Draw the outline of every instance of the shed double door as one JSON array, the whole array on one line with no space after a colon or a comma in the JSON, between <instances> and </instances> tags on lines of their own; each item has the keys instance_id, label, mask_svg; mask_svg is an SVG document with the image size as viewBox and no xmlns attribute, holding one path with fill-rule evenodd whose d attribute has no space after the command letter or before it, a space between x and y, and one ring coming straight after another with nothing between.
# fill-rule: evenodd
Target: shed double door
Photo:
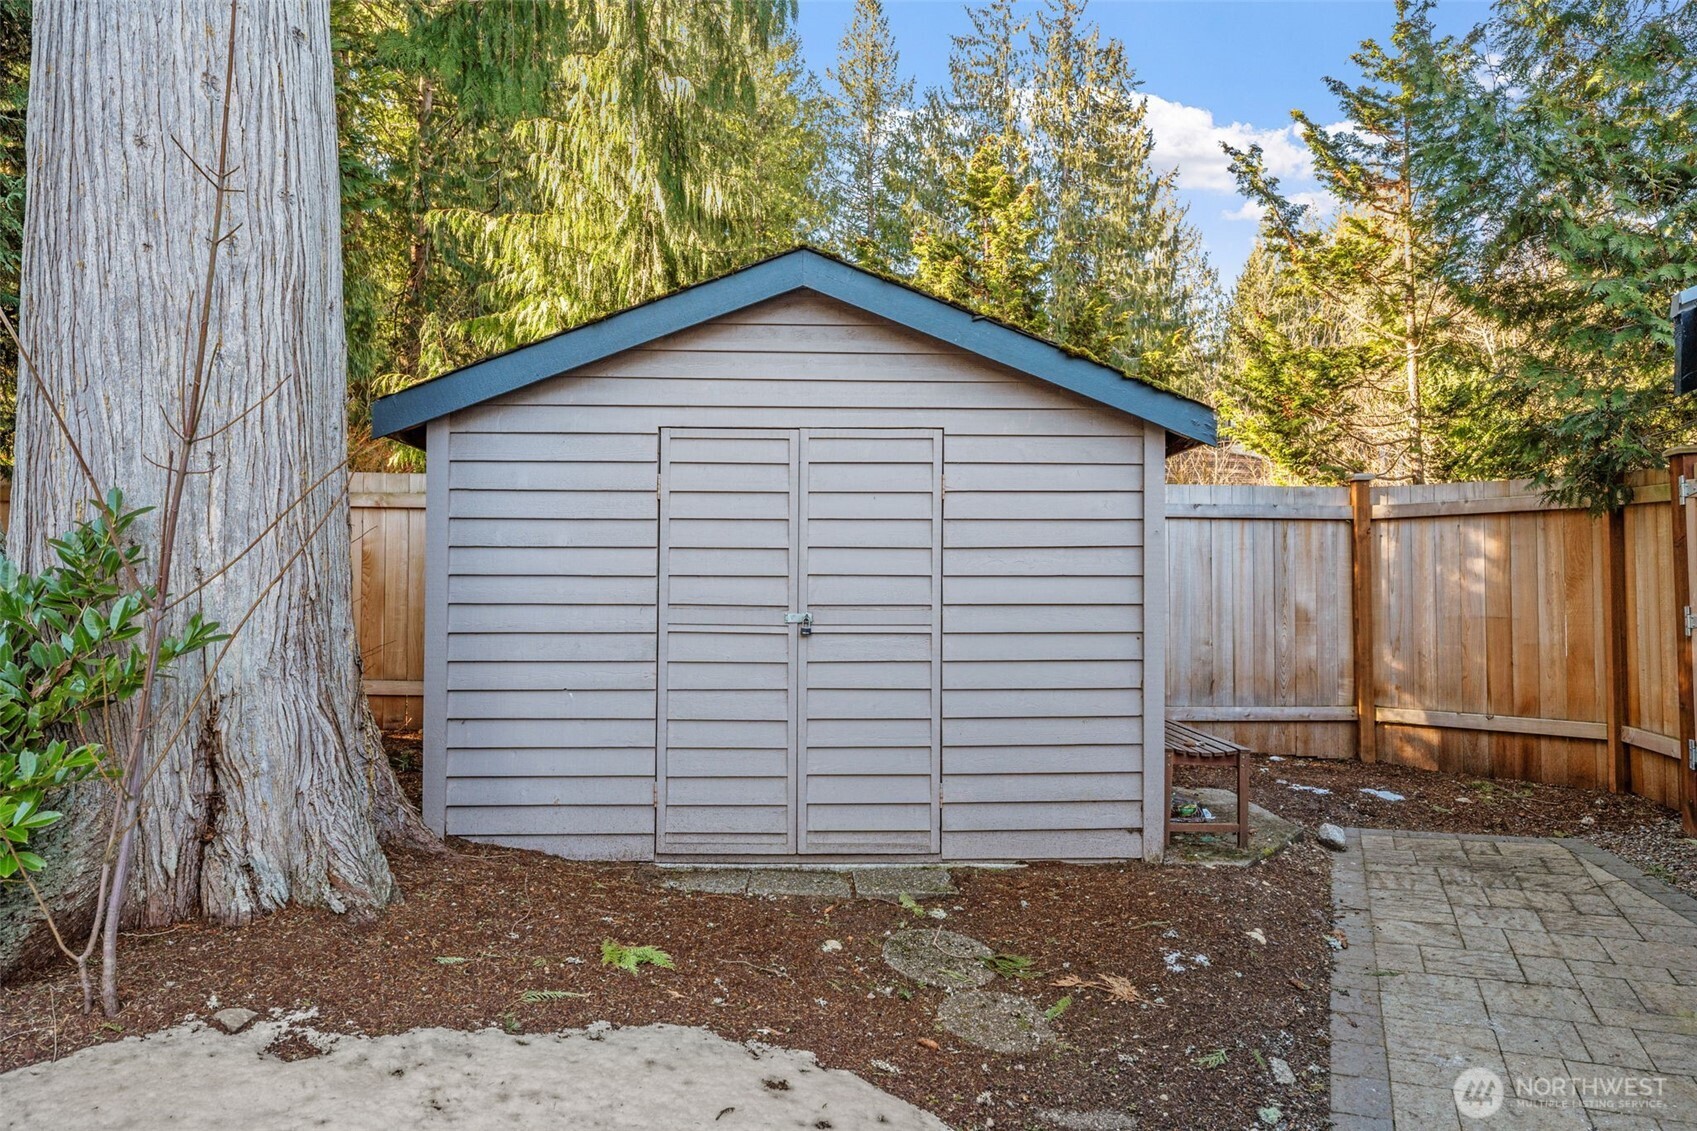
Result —
<instances>
[{"instance_id":1,"label":"shed double door","mask_svg":"<svg viewBox=\"0 0 1697 1131\"><path fill-rule=\"evenodd\" d=\"M939 851L942 433L935 430L849 429L678 429L661 432L657 715L657 849L661 854L932 853Z\"/></svg>"}]
</instances>

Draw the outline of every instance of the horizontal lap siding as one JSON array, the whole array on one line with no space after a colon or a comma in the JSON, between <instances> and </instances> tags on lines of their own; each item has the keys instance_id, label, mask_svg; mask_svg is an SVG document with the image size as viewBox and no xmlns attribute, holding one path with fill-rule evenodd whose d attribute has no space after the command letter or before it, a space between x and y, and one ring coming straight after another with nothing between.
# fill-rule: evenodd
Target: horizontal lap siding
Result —
<instances>
[{"instance_id":1,"label":"horizontal lap siding","mask_svg":"<svg viewBox=\"0 0 1697 1131\"><path fill-rule=\"evenodd\" d=\"M1139 855L1142 814L1143 551L1143 436L1128 426L1122 437L1028 436L1012 442L996 435L950 434L946 446L943 850L959 857L1123 857Z\"/></svg>"},{"instance_id":2,"label":"horizontal lap siding","mask_svg":"<svg viewBox=\"0 0 1697 1131\"><path fill-rule=\"evenodd\" d=\"M528 437L515 450L508 437L459 430L459 416L449 442L446 681L447 735L446 832L588 858L648 858L654 844L655 565L658 508L654 488L659 438L634 434Z\"/></svg>"},{"instance_id":3,"label":"horizontal lap siding","mask_svg":"<svg viewBox=\"0 0 1697 1131\"><path fill-rule=\"evenodd\" d=\"M1139 423L827 300L791 296L758 306L453 415L431 471L447 474L446 819L448 833L587 857L646 857L654 852L655 694L659 429L669 427L788 428L941 428L945 433L943 709L943 855L958 857L1125 857L1139 853L1143 626L1143 430ZM748 511L728 520L719 506L695 520L706 543L720 522L784 524L758 511L760 466L729 470L751 497L718 500ZM737 542L749 586L782 565L756 537ZM849 600L857 578L885 566L846 547L831 574ZM829 517L830 497L813 523L900 523L903 499L891 496L889 515ZM910 687L908 674L891 665L890 690Z\"/></svg>"}]
</instances>

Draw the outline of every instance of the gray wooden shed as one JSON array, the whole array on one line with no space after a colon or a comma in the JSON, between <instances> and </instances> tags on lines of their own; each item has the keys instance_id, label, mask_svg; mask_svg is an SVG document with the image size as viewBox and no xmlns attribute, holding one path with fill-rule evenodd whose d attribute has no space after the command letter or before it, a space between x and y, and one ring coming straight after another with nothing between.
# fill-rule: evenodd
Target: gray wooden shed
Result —
<instances>
[{"instance_id":1,"label":"gray wooden shed","mask_svg":"<svg viewBox=\"0 0 1697 1131\"><path fill-rule=\"evenodd\" d=\"M439 832L583 859L1118 859L1160 855L1164 820L1162 495L1167 452L1215 437L1211 410L908 287L803 248L464 368L376 402L373 429L429 449L424 818Z\"/></svg>"}]
</instances>

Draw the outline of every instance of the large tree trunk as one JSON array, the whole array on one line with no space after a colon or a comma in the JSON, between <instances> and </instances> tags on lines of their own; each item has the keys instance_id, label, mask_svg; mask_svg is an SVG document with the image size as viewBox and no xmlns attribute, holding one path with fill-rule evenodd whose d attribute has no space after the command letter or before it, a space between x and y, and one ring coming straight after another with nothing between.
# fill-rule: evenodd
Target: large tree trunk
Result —
<instances>
[{"instance_id":1,"label":"large tree trunk","mask_svg":"<svg viewBox=\"0 0 1697 1131\"><path fill-rule=\"evenodd\" d=\"M351 608L349 525L344 475L346 391L338 168L327 0L242 0L236 17L230 165L236 169L226 242L214 277L208 430L237 421L197 450L179 539L176 590L206 587L184 604L231 630L254 608L199 704L190 704L218 653L216 648L182 664L160 690L127 922L152 925L198 915L235 923L293 901L344 910L382 905L395 894L379 833L415 831L380 751L362 692ZM46 404L55 399L102 487L120 487L134 506L162 503L165 460L194 351L193 324L204 284L215 191L199 170L216 164L230 10L227 0L36 0L28 126L29 188L20 327L46 390L21 377L11 549L27 568L49 560L46 542L84 515L91 490ZM56 896L72 921L88 916L89 870L103 848L101 789L84 788L61 836L75 858L50 860ZM14 903L0 914L0 969L28 914ZM257 546L221 575L213 575L257 539Z\"/></svg>"}]
</instances>

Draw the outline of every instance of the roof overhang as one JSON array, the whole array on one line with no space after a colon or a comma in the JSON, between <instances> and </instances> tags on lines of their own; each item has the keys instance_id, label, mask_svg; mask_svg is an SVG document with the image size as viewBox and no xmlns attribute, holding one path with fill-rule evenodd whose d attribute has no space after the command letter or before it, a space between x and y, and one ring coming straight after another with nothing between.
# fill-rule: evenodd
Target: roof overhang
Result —
<instances>
[{"instance_id":1,"label":"roof overhang","mask_svg":"<svg viewBox=\"0 0 1697 1131\"><path fill-rule=\"evenodd\" d=\"M422 449L426 424L430 421L767 300L797 291L813 291L1167 430L1170 449L1217 441L1215 414L1209 406L1166 391L1052 343L805 247L792 251L467 366L373 402L372 431L375 436L394 436Z\"/></svg>"}]
</instances>

